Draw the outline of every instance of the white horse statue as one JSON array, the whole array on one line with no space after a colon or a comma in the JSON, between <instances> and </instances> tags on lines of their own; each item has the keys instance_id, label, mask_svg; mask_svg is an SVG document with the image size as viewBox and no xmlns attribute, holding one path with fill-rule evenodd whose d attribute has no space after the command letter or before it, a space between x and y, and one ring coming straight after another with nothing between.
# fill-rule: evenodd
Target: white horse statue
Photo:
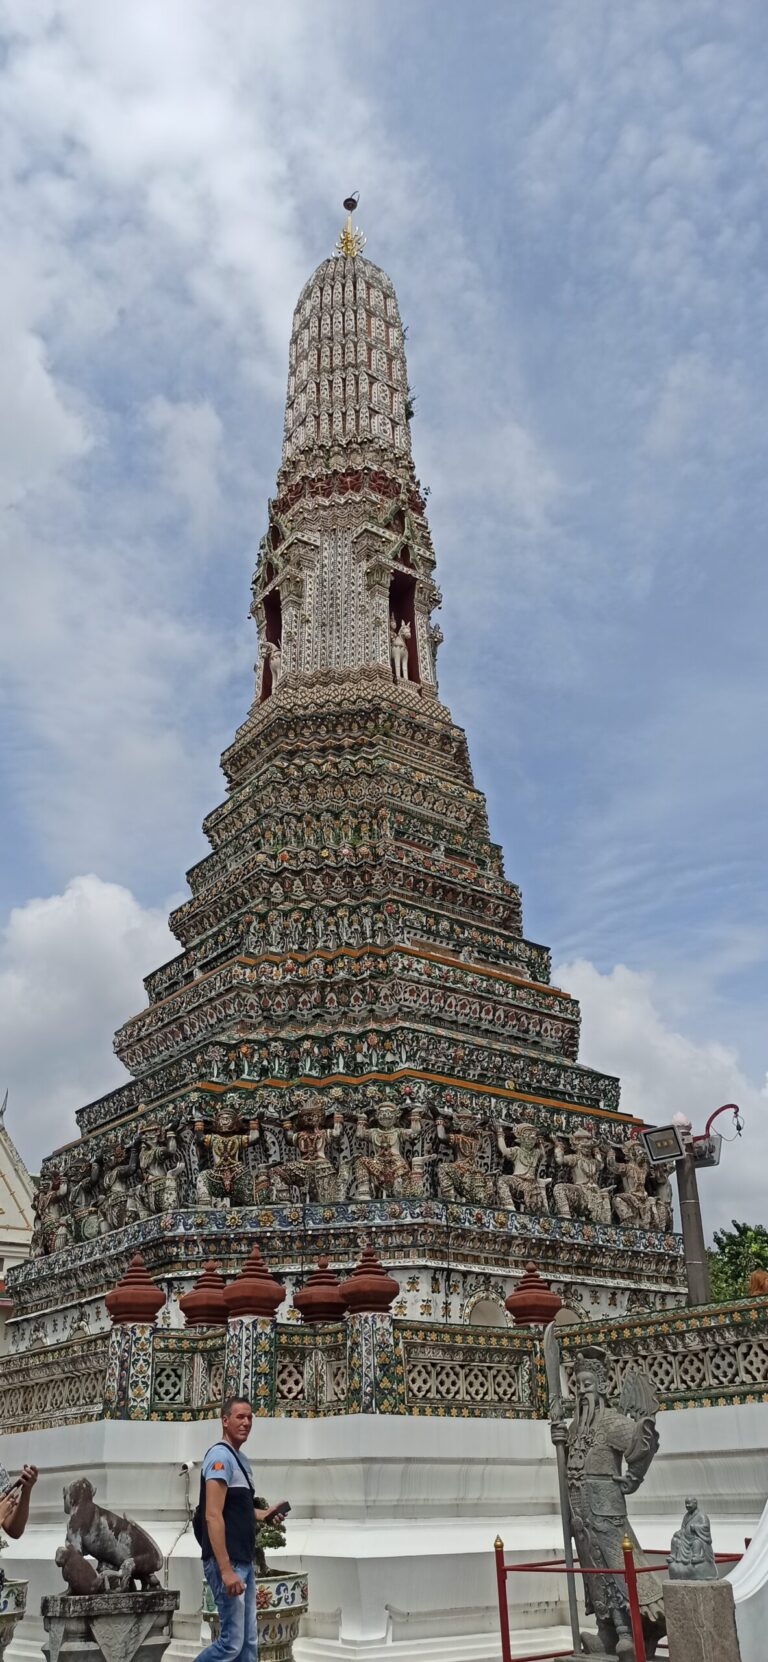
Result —
<instances>
[{"instance_id":1,"label":"white horse statue","mask_svg":"<svg viewBox=\"0 0 768 1662\"><path fill-rule=\"evenodd\" d=\"M398 628L395 617L391 614L390 623L390 655L395 680L408 680L408 643L411 637L411 628L407 622L403 621Z\"/></svg>"}]
</instances>

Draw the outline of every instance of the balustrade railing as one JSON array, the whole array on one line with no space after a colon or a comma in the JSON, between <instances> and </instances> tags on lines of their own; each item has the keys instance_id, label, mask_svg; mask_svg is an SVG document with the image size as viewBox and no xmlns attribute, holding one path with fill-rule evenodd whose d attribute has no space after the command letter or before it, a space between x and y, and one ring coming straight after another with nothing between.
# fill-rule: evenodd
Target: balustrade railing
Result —
<instances>
[{"instance_id":1,"label":"balustrade railing","mask_svg":"<svg viewBox=\"0 0 768 1662\"><path fill-rule=\"evenodd\" d=\"M17 1430L31 1431L47 1427L101 1419L109 1340L104 1339L82 1338L58 1345L42 1346L24 1354L0 1359L0 1425L5 1433Z\"/></svg>"},{"instance_id":2,"label":"balustrade railing","mask_svg":"<svg viewBox=\"0 0 768 1662\"><path fill-rule=\"evenodd\" d=\"M463 1417L538 1417L545 1409L542 1374L535 1334L505 1329L484 1329L453 1325L443 1327L396 1322L395 1327L402 1357L403 1412L413 1414L447 1414Z\"/></svg>"},{"instance_id":3,"label":"balustrade railing","mask_svg":"<svg viewBox=\"0 0 768 1662\"><path fill-rule=\"evenodd\" d=\"M619 1392L627 1369L633 1365L647 1372L655 1387L662 1409L678 1409L690 1406L712 1406L768 1400L768 1298L756 1298L621 1321L562 1328L560 1342L565 1384L568 1391L576 1353L587 1344L602 1345L608 1353L608 1385L611 1393Z\"/></svg>"},{"instance_id":4,"label":"balustrade railing","mask_svg":"<svg viewBox=\"0 0 768 1662\"><path fill-rule=\"evenodd\" d=\"M303 1417L365 1412L461 1417L540 1418L548 1413L540 1334L528 1329L472 1327L375 1316L312 1327L261 1322L252 1353L230 1323L230 1330L115 1329L111 1336L75 1337L63 1344L43 1346L0 1359L0 1424L5 1432L118 1417L161 1419L214 1418L234 1378L251 1391L260 1414ZM629 1366L639 1366L651 1376L663 1410L768 1400L768 1297L656 1315L562 1327L560 1335L566 1406L575 1355L584 1345L600 1344L608 1354L609 1391L618 1393Z\"/></svg>"}]
</instances>

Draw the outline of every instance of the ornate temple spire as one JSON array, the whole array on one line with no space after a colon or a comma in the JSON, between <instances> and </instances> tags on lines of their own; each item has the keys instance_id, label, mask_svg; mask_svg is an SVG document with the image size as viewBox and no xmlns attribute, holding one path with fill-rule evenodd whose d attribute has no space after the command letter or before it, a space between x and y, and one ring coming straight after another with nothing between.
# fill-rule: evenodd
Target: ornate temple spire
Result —
<instances>
[{"instance_id":1,"label":"ornate temple spire","mask_svg":"<svg viewBox=\"0 0 768 1662\"><path fill-rule=\"evenodd\" d=\"M362 256L363 236L351 223L356 196L345 199L348 217L335 254L321 263L303 289L294 312L290 343L282 461L267 534L262 540L254 578L252 611L259 631L256 704L263 704L288 677L328 672L369 673L433 694L436 690L435 653L441 635L429 618L441 599L432 577L434 559L424 504L412 463L410 429L411 411L402 322L393 285L386 273Z\"/></svg>"},{"instance_id":2,"label":"ornate temple spire","mask_svg":"<svg viewBox=\"0 0 768 1662\"><path fill-rule=\"evenodd\" d=\"M353 257L362 252L366 244L366 239L363 233L357 227L353 227L352 215L357 206L360 192L356 192L351 196L345 199L343 204L347 212L347 219L344 226L338 236L335 252L344 256Z\"/></svg>"},{"instance_id":3,"label":"ornate temple spire","mask_svg":"<svg viewBox=\"0 0 768 1662\"><path fill-rule=\"evenodd\" d=\"M344 451L374 448L401 470L404 459L410 457L408 382L403 333L395 290L387 274L361 255L364 238L351 228L351 216L338 238L337 252L319 266L304 287L295 308L291 333L281 483L295 476L305 457L320 448L340 446Z\"/></svg>"},{"instance_id":4,"label":"ornate temple spire","mask_svg":"<svg viewBox=\"0 0 768 1662\"><path fill-rule=\"evenodd\" d=\"M145 978L149 1004L120 1027L114 1047L132 1078L77 1114L84 1139L45 1161L38 1186L32 1263L14 1272L31 1341L33 1314L102 1295L138 1249L152 1274L193 1281L206 1258L230 1264L259 1238L280 1275L295 1275L305 1255L332 1249L337 1265L353 1263L365 1233L380 1232L400 1271L400 1309L414 1316L468 1321L493 1286L501 1321L510 1280L532 1256L546 1276L591 1283L605 1303L638 1288L673 1294L678 1274L667 1194L652 1193L634 1155L620 1156L631 1124L619 1112L618 1081L578 1062L579 1005L551 981L549 951L523 935L520 892L507 878L473 777L465 736L436 696L433 555L423 500L411 459L403 333L393 285L361 252L340 252L317 268L298 301L292 329L283 461L258 556L251 607L259 635L256 699L223 758L228 794L204 821L211 850L188 871L190 894L169 920L182 950ZM435 1272L450 1261L449 1289L435 1299Z\"/></svg>"}]
</instances>

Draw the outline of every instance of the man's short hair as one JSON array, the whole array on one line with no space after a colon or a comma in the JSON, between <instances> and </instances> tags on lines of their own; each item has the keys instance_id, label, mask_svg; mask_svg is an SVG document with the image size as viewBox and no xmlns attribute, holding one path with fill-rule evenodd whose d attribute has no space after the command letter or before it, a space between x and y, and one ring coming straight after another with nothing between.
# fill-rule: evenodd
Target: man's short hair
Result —
<instances>
[{"instance_id":1,"label":"man's short hair","mask_svg":"<svg viewBox=\"0 0 768 1662\"><path fill-rule=\"evenodd\" d=\"M221 1409L221 1415L222 1419L229 1416L234 1406L238 1404L243 1404L252 1409L252 1405L250 1400L247 1396L241 1395L231 1395L224 1399Z\"/></svg>"}]
</instances>

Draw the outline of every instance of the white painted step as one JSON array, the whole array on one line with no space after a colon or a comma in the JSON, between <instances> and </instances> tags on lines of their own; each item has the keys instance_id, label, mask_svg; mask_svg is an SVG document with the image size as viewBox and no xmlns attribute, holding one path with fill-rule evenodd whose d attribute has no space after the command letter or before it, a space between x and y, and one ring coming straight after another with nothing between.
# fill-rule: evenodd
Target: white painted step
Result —
<instances>
[{"instance_id":1,"label":"white painted step","mask_svg":"<svg viewBox=\"0 0 768 1662\"><path fill-rule=\"evenodd\" d=\"M308 1638L296 1640L294 1648L295 1662L501 1662L501 1640L495 1632L473 1635L468 1634L430 1639L421 1638L397 1642L384 1640L345 1643L339 1640ZM570 1630L564 1627L515 1630L511 1635L512 1658L560 1650L567 1651L570 1643Z\"/></svg>"}]
</instances>

